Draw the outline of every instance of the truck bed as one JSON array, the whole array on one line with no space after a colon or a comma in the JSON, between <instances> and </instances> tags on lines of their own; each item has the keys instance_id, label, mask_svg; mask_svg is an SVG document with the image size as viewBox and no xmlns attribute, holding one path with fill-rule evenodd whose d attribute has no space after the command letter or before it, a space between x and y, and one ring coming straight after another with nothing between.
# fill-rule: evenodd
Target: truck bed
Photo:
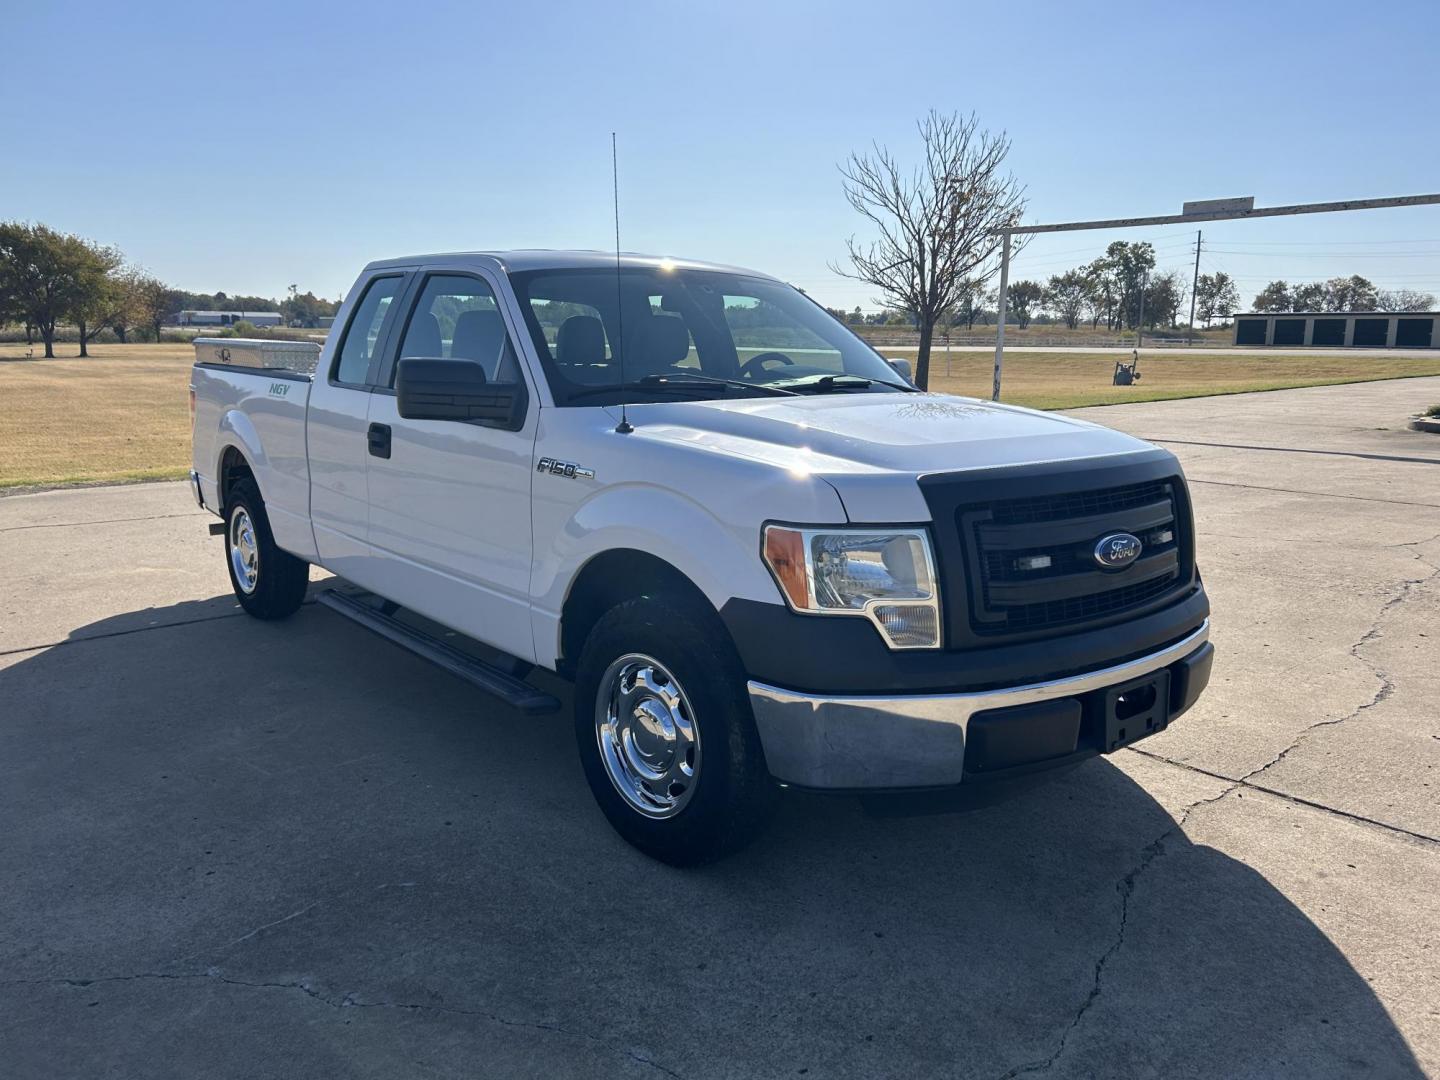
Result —
<instances>
[{"instance_id":1,"label":"truck bed","mask_svg":"<svg viewBox=\"0 0 1440 1080\"><path fill-rule=\"evenodd\" d=\"M267 513L276 542L286 550L311 561L315 557L313 533L309 522L309 479L306 446L306 409L320 347L312 343L264 340L197 338L191 388L194 398L194 445L192 466L204 506L219 514L221 507L220 487L231 449L244 455L265 495Z\"/></svg>"}]
</instances>

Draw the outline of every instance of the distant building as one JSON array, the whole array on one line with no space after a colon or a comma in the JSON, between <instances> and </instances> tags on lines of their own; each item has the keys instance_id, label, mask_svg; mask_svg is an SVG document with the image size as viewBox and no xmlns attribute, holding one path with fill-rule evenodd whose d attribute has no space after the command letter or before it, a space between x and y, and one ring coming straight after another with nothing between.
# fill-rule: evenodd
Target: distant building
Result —
<instances>
[{"instance_id":1,"label":"distant building","mask_svg":"<svg viewBox=\"0 0 1440 1080\"><path fill-rule=\"evenodd\" d=\"M335 320L335 316L320 316L317 320L318 328L327 329L332 328Z\"/></svg>"},{"instance_id":2,"label":"distant building","mask_svg":"<svg viewBox=\"0 0 1440 1080\"><path fill-rule=\"evenodd\" d=\"M1392 313L1372 312L1336 312L1248 313L1235 316L1234 344L1241 346L1346 347L1367 348L1440 348L1440 312L1406 312Z\"/></svg>"},{"instance_id":3,"label":"distant building","mask_svg":"<svg viewBox=\"0 0 1440 1080\"><path fill-rule=\"evenodd\" d=\"M282 322L282 315L277 312L211 311L184 310L176 314L174 325L185 326L204 326L219 325L228 326L240 321L247 321L257 326L279 326Z\"/></svg>"}]
</instances>

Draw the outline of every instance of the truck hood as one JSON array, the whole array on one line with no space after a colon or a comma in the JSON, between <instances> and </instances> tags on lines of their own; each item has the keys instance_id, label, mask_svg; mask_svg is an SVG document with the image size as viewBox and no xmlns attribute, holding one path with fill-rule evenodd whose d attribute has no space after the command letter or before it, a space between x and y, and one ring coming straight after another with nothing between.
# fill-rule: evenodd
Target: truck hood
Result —
<instances>
[{"instance_id":1,"label":"truck hood","mask_svg":"<svg viewBox=\"0 0 1440 1080\"><path fill-rule=\"evenodd\" d=\"M914 480L923 474L963 471L1126 454L1151 449L1150 445L1125 434L1066 416L967 398L933 394L837 394L812 396L633 405L628 409L638 439L681 443L719 453L766 461L793 472L818 475L836 487L852 521L919 521L929 517Z\"/></svg>"}]
</instances>

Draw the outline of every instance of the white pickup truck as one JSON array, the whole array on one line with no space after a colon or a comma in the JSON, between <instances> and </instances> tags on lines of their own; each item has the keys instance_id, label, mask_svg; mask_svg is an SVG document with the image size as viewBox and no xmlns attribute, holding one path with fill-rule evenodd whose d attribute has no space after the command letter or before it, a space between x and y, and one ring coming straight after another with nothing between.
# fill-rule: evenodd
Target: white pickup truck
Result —
<instances>
[{"instance_id":1,"label":"white pickup truck","mask_svg":"<svg viewBox=\"0 0 1440 1080\"><path fill-rule=\"evenodd\" d=\"M555 710L559 700L526 679L536 666L573 680L576 741L592 793L614 828L643 851L677 865L731 852L759 830L783 786L881 797L918 793L943 805L972 800L1151 735L1192 705L1210 678L1209 605L1197 570L1188 490L1174 456L1126 435L1067 417L915 390L902 362L888 362L799 291L760 273L697 262L588 252L524 251L424 256L375 262L359 276L324 346L201 339L193 372L194 497L219 517L231 579L241 606L260 619L290 616L306 596L311 563L337 575L317 600L527 712Z\"/></svg>"}]
</instances>

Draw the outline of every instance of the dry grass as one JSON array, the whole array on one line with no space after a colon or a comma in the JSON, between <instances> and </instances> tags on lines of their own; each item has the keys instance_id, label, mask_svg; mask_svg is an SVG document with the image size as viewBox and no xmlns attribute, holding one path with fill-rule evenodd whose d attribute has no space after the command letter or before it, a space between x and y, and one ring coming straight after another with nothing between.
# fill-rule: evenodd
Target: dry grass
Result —
<instances>
[{"instance_id":1,"label":"dry grass","mask_svg":"<svg viewBox=\"0 0 1440 1080\"><path fill-rule=\"evenodd\" d=\"M75 359L76 345L60 345L61 357L54 360L24 360L24 345L0 345L0 488L184 477L189 466L190 440L187 388L193 349L187 344L93 346L90 360ZM1011 354L1006 361L1004 400L1042 408L1060 408L1440 374L1440 353L1420 360L1331 353L1313 356L1228 354L1192 355L1170 351L1142 357L1139 386L1111 387L1114 355L1059 351ZM988 353L953 353L947 378L943 351L934 355L934 390L983 397L989 396L992 359ZM906 349L885 348L886 355L904 356Z\"/></svg>"},{"instance_id":2,"label":"dry grass","mask_svg":"<svg viewBox=\"0 0 1440 1080\"><path fill-rule=\"evenodd\" d=\"M116 481L183 477L188 471L190 452L188 377L195 350L189 345L91 345L91 359L76 359L77 345L61 344L55 360L24 360L25 345L0 345L0 488L28 485L58 485L89 481Z\"/></svg>"},{"instance_id":3,"label":"dry grass","mask_svg":"<svg viewBox=\"0 0 1440 1080\"><path fill-rule=\"evenodd\" d=\"M1188 354L1175 349L1141 355L1139 383L1126 388L1110 385L1116 360L1130 357L1074 351L1006 353L1002 397L1007 402L1038 408L1051 409L1239 393L1373 380L1440 375L1440 353L1427 358L1393 358L1334 353L1316 355ZM932 354L931 390L988 399L993 375L993 353L952 353L948 376L944 351ZM913 350L882 349L883 355L915 357Z\"/></svg>"}]
</instances>

